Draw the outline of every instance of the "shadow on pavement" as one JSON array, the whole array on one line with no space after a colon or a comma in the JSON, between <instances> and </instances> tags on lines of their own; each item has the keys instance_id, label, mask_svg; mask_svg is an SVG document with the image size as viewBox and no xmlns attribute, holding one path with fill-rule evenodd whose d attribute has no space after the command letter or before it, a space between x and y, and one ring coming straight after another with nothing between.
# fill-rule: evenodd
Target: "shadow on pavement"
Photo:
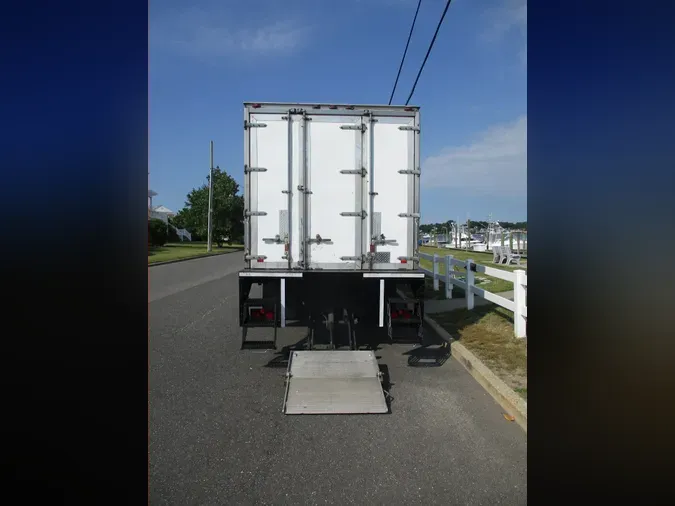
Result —
<instances>
[{"instance_id":1,"label":"shadow on pavement","mask_svg":"<svg viewBox=\"0 0 675 506\"><path fill-rule=\"evenodd\" d=\"M408 355L408 366L413 367L439 367L443 365L451 355L451 349L449 345L445 344L439 345L424 345L404 353L404 355Z\"/></svg>"}]
</instances>

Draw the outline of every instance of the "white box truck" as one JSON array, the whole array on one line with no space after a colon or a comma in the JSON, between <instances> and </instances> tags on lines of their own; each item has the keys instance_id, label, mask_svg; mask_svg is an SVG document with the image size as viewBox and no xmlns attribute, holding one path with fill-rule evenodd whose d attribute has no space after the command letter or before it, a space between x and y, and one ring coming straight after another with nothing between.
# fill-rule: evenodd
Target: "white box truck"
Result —
<instances>
[{"instance_id":1,"label":"white box truck","mask_svg":"<svg viewBox=\"0 0 675 506\"><path fill-rule=\"evenodd\" d=\"M307 361L326 360L344 372L344 362L356 361L372 372L374 358L359 350L359 335L363 330L385 327L391 340L398 328L412 328L421 340L423 311L422 297L400 298L396 289L407 284L408 293L419 293L424 285L424 273L419 270L418 237L420 210L420 116L418 107L362 105L254 103L244 105L244 182L245 267L239 274L240 324L242 328L242 348L276 348L277 328L289 325L306 325L309 329L305 352L292 352L289 369L294 359L298 368ZM250 327L270 327L270 340L247 339ZM262 296L250 297L252 284L262 285ZM333 407L333 412L351 412L349 406ZM319 326L326 336L322 344L317 341ZM298 353L308 353L317 358L296 358ZM303 372L296 370L292 376L299 379ZM285 404L286 412L294 411ZM335 351L342 347L351 351Z\"/></svg>"}]
</instances>

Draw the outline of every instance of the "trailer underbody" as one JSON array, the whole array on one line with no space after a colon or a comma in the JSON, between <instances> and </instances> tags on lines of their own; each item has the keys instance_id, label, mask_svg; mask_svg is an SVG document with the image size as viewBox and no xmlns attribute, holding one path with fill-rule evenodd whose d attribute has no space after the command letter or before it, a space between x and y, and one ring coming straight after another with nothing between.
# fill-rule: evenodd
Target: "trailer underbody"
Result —
<instances>
[{"instance_id":1,"label":"trailer underbody","mask_svg":"<svg viewBox=\"0 0 675 506\"><path fill-rule=\"evenodd\" d=\"M387 412L385 396L374 351L367 349L367 339L359 339L362 334L386 327L388 338L393 342L400 339L421 341L423 336L423 300L424 274L419 272L383 271L295 271L271 270L247 270L239 272L239 287L240 325L242 329L241 349L276 349L278 328L289 326L307 327L307 337L302 350L293 350L289 355L286 390L283 409L285 414L346 414ZM252 328L269 328L267 339L249 339L248 330ZM251 286L262 285L262 297L250 297ZM401 289L410 296L401 297Z\"/></svg>"}]
</instances>

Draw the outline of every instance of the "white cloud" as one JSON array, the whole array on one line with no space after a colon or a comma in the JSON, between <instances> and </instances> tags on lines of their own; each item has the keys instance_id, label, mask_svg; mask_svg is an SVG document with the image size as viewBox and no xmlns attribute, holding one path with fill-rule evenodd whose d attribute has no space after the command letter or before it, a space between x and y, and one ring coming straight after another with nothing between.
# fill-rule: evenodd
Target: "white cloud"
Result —
<instances>
[{"instance_id":1,"label":"white cloud","mask_svg":"<svg viewBox=\"0 0 675 506\"><path fill-rule=\"evenodd\" d=\"M422 164L422 186L430 188L444 188L464 191L473 194L508 196L526 196L527 190L527 116L521 116L511 123L493 126L480 134L471 145L444 148L438 155L427 157Z\"/></svg>"},{"instance_id":2,"label":"white cloud","mask_svg":"<svg viewBox=\"0 0 675 506\"><path fill-rule=\"evenodd\" d=\"M518 30L521 34L525 35L527 27L527 0L500 0L499 6L486 9L485 14L487 22L487 28L483 35L487 40L492 40L496 41L500 39L510 30L514 29Z\"/></svg>"},{"instance_id":3,"label":"white cloud","mask_svg":"<svg viewBox=\"0 0 675 506\"><path fill-rule=\"evenodd\" d=\"M149 35L151 45L177 51L187 55L207 59L217 59L238 57L279 55L288 54L301 47L309 40L310 27L289 20L275 21L261 26L260 22L249 27L242 26L241 21L221 10L209 12L196 6L186 9L170 11L162 15L151 17Z\"/></svg>"},{"instance_id":4,"label":"white cloud","mask_svg":"<svg viewBox=\"0 0 675 506\"><path fill-rule=\"evenodd\" d=\"M485 42L492 43L500 43L510 32L516 32L519 38L521 47L518 53L518 57L521 64L526 66L527 62L527 0L500 0L500 6L490 8L485 11L486 28L481 37Z\"/></svg>"}]
</instances>

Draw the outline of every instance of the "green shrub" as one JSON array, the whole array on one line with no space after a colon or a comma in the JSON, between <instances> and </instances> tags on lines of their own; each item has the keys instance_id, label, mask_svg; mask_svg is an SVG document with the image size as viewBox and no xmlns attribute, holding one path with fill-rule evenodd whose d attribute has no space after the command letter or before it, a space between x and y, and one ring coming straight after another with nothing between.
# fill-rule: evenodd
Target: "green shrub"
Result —
<instances>
[{"instance_id":1,"label":"green shrub","mask_svg":"<svg viewBox=\"0 0 675 506\"><path fill-rule=\"evenodd\" d=\"M173 243L180 242L180 238L177 233L175 228L173 226L169 226L168 229L168 235L167 240L169 243Z\"/></svg>"},{"instance_id":2,"label":"green shrub","mask_svg":"<svg viewBox=\"0 0 675 506\"><path fill-rule=\"evenodd\" d=\"M161 220L152 218L148 222L148 234L149 242L151 247L157 247L162 246L167 243L168 237L167 224Z\"/></svg>"}]
</instances>

